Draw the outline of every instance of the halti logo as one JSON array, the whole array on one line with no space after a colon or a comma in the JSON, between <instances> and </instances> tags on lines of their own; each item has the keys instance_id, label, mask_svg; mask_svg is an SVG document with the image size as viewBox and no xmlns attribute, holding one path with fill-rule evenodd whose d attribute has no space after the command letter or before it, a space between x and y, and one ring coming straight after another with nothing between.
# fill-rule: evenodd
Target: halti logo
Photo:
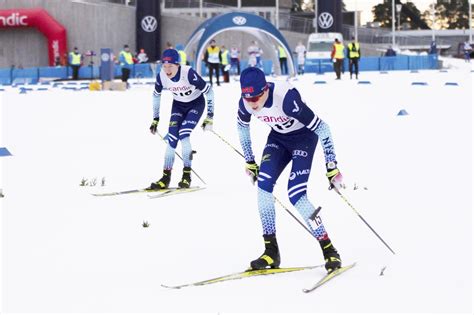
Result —
<instances>
[{"instance_id":1,"label":"halti logo","mask_svg":"<svg viewBox=\"0 0 474 315\"><path fill-rule=\"evenodd\" d=\"M334 21L333 17L330 13L326 12L322 12L319 16L318 19L318 23L321 28L326 29L330 28L333 25Z\"/></svg>"},{"instance_id":2,"label":"halti logo","mask_svg":"<svg viewBox=\"0 0 474 315\"><path fill-rule=\"evenodd\" d=\"M295 172L291 172L289 178L290 180L294 180L296 177L297 176L304 175L308 175L310 174L310 170L309 169L305 169L303 170L299 170Z\"/></svg>"},{"instance_id":3,"label":"halti logo","mask_svg":"<svg viewBox=\"0 0 474 315\"><path fill-rule=\"evenodd\" d=\"M25 20L29 17L25 15L20 15L20 13L13 13L9 16L0 16L0 26L27 26L28 24Z\"/></svg>"},{"instance_id":4,"label":"halti logo","mask_svg":"<svg viewBox=\"0 0 474 315\"><path fill-rule=\"evenodd\" d=\"M157 29L158 23L155 17L151 16L145 16L141 21L141 25L142 29L146 32L153 32Z\"/></svg>"}]
</instances>

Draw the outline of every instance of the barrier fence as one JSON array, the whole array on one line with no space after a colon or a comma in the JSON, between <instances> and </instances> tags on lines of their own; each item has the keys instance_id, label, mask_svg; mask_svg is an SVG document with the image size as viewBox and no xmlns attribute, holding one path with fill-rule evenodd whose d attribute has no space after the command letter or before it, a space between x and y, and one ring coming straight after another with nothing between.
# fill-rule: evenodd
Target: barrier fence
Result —
<instances>
[{"instance_id":1,"label":"barrier fence","mask_svg":"<svg viewBox=\"0 0 474 315\"><path fill-rule=\"evenodd\" d=\"M401 55L393 57L361 57L359 64L359 71L375 71L408 70L438 69L438 55L412 56ZM0 84L4 85L27 84L35 84L44 81L66 80L71 78L73 70L69 67L37 67L24 69L12 68L6 68L0 69ZM305 73L318 73L320 74L333 71L333 65L330 59L315 59L313 60L306 60L305 67ZM160 66L153 64L136 64L132 66L130 78L153 78L156 72L160 70ZM99 79L100 70L99 66L84 66L80 68L79 75L79 79ZM279 65L274 67L271 60L264 60L262 66L264 72L268 75L275 73L279 73ZM120 78L121 74L121 66L115 66L114 71L115 78ZM246 60L241 60L241 69L246 68L248 64ZM208 74L205 64L202 65L203 76L207 76ZM346 58L344 62L345 69L348 69L348 59Z\"/></svg>"}]
</instances>

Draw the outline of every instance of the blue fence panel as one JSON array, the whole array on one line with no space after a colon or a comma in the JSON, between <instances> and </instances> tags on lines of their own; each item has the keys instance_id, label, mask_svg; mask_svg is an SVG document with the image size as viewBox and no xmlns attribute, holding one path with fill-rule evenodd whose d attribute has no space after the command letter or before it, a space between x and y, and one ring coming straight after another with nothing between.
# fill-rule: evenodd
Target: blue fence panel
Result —
<instances>
[{"instance_id":1,"label":"blue fence panel","mask_svg":"<svg viewBox=\"0 0 474 315\"><path fill-rule=\"evenodd\" d=\"M99 76L99 67L97 66L92 66L94 67L88 66L83 66L85 67L81 67L79 71L79 78L82 79L89 79L98 78ZM72 72L69 73L72 75Z\"/></svg>"},{"instance_id":2,"label":"blue fence panel","mask_svg":"<svg viewBox=\"0 0 474 315\"><path fill-rule=\"evenodd\" d=\"M12 83L11 80L12 69L8 68L4 69L0 69L0 84L5 85L9 85Z\"/></svg>"},{"instance_id":3,"label":"blue fence panel","mask_svg":"<svg viewBox=\"0 0 474 315\"><path fill-rule=\"evenodd\" d=\"M333 63L331 59L307 59L305 62L305 72L311 73L312 72L321 74L334 71ZM343 66L346 69L348 69L348 64L346 60Z\"/></svg>"},{"instance_id":4,"label":"blue fence panel","mask_svg":"<svg viewBox=\"0 0 474 315\"><path fill-rule=\"evenodd\" d=\"M120 77L121 75L121 71L122 67L118 65L115 65L114 70L114 76L116 77Z\"/></svg>"},{"instance_id":5,"label":"blue fence panel","mask_svg":"<svg viewBox=\"0 0 474 315\"><path fill-rule=\"evenodd\" d=\"M414 56L409 56L401 55L393 57L361 57L359 65L360 71L412 70L425 69L437 69L438 65L438 55ZM23 69L9 68L0 69L0 84L8 85L11 84L36 84L40 78L47 78L68 79L72 74L72 69L69 67L40 67ZM333 72L333 62L329 59L307 59L305 63L305 73L318 73ZM149 78L153 78L153 72L150 64L134 64L131 70L131 77ZM80 68L79 75L80 79L95 79L99 78L99 67L84 66ZM263 70L267 76L273 73L273 65L271 60L263 60ZM121 66L117 65L113 68L115 77L121 77ZM202 77L208 76L208 69L203 61L202 64ZM242 71L248 66L248 60L242 60L240 63ZM349 69L347 57L343 64L346 71ZM161 65L157 65L156 69L157 73L161 70Z\"/></svg>"},{"instance_id":6,"label":"blue fence panel","mask_svg":"<svg viewBox=\"0 0 474 315\"><path fill-rule=\"evenodd\" d=\"M12 72L12 84L35 84L38 82L39 78L39 73L38 68L28 68L26 69L13 69Z\"/></svg>"},{"instance_id":7,"label":"blue fence panel","mask_svg":"<svg viewBox=\"0 0 474 315\"><path fill-rule=\"evenodd\" d=\"M436 69L437 67L437 55L430 55L426 56L409 56L409 68L410 70L429 69Z\"/></svg>"},{"instance_id":8,"label":"blue fence panel","mask_svg":"<svg viewBox=\"0 0 474 315\"><path fill-rule=\"evenodd\" d=\"M68 71L67 67L40 67L39 69L38 67L40 79L41 78L47 78L62 79L66 79L68 76Z\"/></svg>"},{"instance_id":9,"label":"blue fence panel","mask_svg":"<svg viewBox=\"0 0 474 315\"><path fill-rule=\"evenodd\" d=\"M378 57L362 57L359 62L359 71L375 71L380 70L380 58Z\"/></svg>"},{"instance_id":10,"label":"blue fence panel","mask_svg":"<svg viewBox=\"0 0 474 315\"><path fill-rule=\"evenodd\" d=\"M153 78L153 72L151 68L151 65L147 63L143 63L145 64L135 64L134 67L134 77L147 78Z\"/></svg>"}]
</instances>

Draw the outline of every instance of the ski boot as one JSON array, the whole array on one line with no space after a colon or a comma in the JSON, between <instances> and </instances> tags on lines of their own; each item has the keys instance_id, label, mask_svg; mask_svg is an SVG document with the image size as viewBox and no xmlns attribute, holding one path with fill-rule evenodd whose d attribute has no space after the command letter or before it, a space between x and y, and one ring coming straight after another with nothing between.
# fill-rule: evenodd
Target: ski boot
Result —
<instances>
[{"instance_id":1,"label":"ski boot","mask_svg":"<svg viewBox=\"0 0 474 315\"><path fill-rule=\"evenodd\" d=\"M341 261L340 256L337 251L335 247L332 244L330 239L328 238L329 239L319 241L322 249L325 260L325 267L328 273L330 273L337 269L341 268Z\"/></svg>"},{"instance_id":2,"label":"ski boot","mask_svg":"<svg viewBox=\"0 0 474 315\"><path fill-rule=\"evenodd\" d=\"M171 178L171 170L163 170L163 175L161 179L156 182L151 183L150 187L147 189L154 190L158 190L167 189L169 186Z\"/></svg>"},{"instance_id":3,"label":"ski boot","mask_svg":"<svg viewBox=\"0 0 474 315\"><path fill-rule=\"evenodd\" d=\"M183 169L183 173L181 181L178 184L179 188L190 188L191 182L191 167L184 167Z\"/></svg>"},{"instance_id":4,"label":"ski boot","mask_svg":"<svg viewBox=\"0 0 474 315\"><path fill-rule=\"evenodd\" d=\"M250 266L250 270L260 270L269 268L273 269L274 268L279 268L280 262L280 256L277 242L275 234L271 234L269 235L263 235L265 244L265 251L258 259L251 261Z\"/></svg>"}]
</instances>

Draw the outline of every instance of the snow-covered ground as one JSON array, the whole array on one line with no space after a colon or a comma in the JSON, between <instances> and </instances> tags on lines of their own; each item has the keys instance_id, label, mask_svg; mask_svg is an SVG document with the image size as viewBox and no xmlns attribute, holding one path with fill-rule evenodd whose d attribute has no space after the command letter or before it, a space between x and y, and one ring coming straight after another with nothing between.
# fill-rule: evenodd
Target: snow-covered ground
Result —
<instances>
[{"instance_id":1,"label":"snow-covered ground","mask_svg":"<svg viewBox=\"0 0 474 315\"><path fill-rule=\"evenodd\" d=\"M343 193L359 212L396 252L393 256L343 200L327 188L322 152L318 146L309 186L310 199L322 208L321 217L345 264L357 261L355 268L311 294L303 294L301 289L315 283L325 272L321 269L173 290L162 288L160 284L181 284L241 271L264 250L254 188L246 177L242 158L214 134L196 130L191 139L196 152L193 167L207 184L203 191L151 200L144 194L94 198L91 193L146 187L161 176L165 143L149 133L152 85L140 84L125 92L64 91L57 88L20 94L17 87L1 92L1 147L7 147L14 156L1 158L1 186L6 198L0 199L2 232L2 312L58 312L169 313L174 312L241 313L472 313L472 140L473 72L461 64L444 72L434 71L377 73L361 73L360 79L368 84L349 79L347 72L342 81L335 81L332 73L323 75L307 74L292 82L300 91L307 103L331 126L340 168L347 186ZM283 266L320 265L323 261L319 244L281 208L277 206L277 229ZM240 151L235 119L239 90L238 81L215 88L215 131ZM251 122L254 150L259 159L269 128L259 122ZM165 91L162 101L162 114L159 130L165 135L172 96ZM275 194L292 211L286 192L288 173L286 169L276 187ZM172 184L176 184L181 174L182 162L176 158ZM81 179L95 179L97 186L80 187ZM204 185L194 175L193 185ZM407 116L396 116L404 108ZM141 227L144 220L151 225L147 228ZM411 85L423 81L428 85Z\"/></svg>"}]
</instances>

